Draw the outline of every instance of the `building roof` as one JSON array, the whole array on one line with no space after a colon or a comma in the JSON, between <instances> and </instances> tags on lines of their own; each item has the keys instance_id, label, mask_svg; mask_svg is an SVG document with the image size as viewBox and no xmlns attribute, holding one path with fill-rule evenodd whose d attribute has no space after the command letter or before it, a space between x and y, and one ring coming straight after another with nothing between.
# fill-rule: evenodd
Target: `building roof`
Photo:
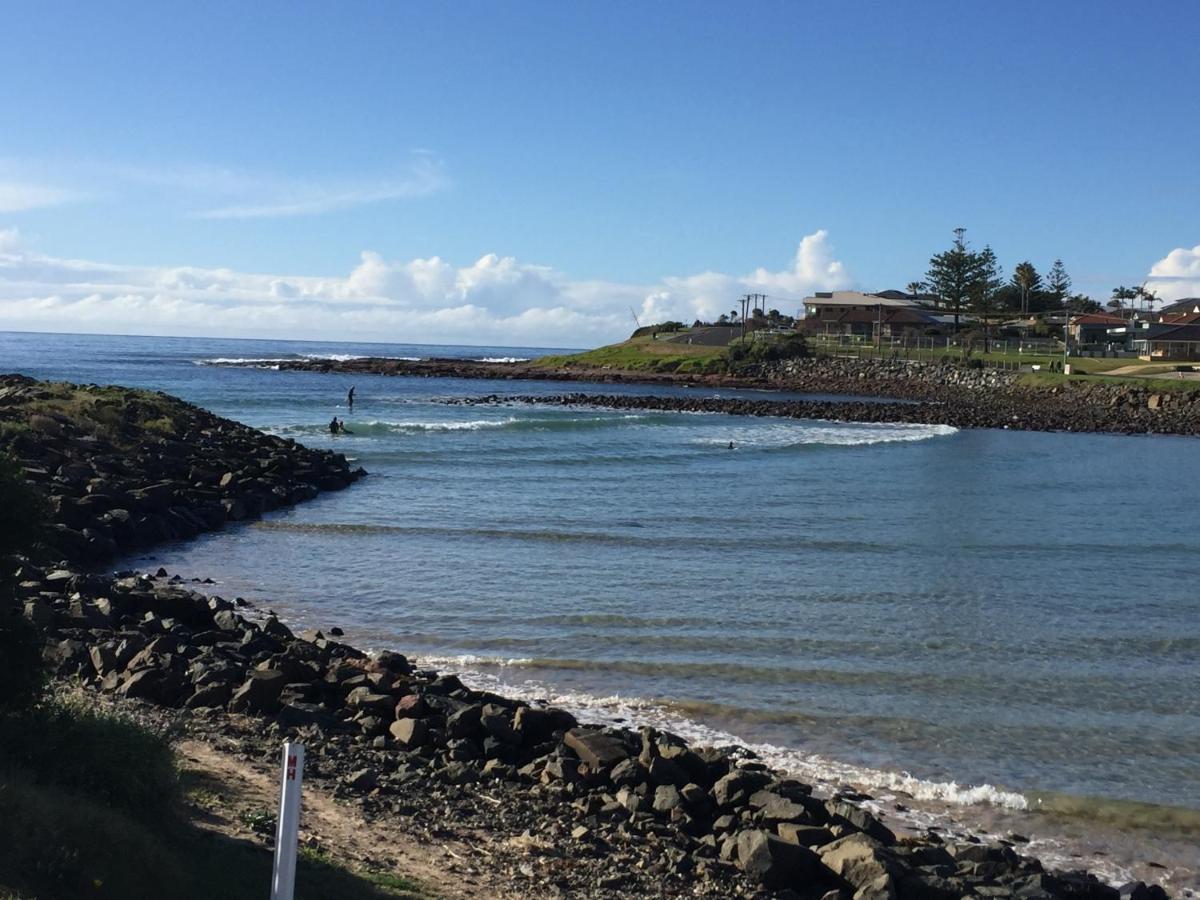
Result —
<instances>
[{"instance_id":1,"label":"building roof","mask_svg":"<svg viewBox=\"0 0 1200 900\"><path fill-rule=\"evenodd\" d=\"M1181 325L1188 324L1192 324L1200 322L1200 312L1182 312L1178 313L1166 313L1160 314L1158 322L1162 323Z\"/></svg>"},{"instance_id":2,"label":"building roof","mask_svg":"<svg viewBox=\"0 0 1200 900\"><path fill-rule=\"evenodd\" d=\"M1127 323L1127 320L1115 315L1103 313L1088 313L1071 317L1070 322L1077 325L1122 325Z\"/></svg>"},{"instance_id":3,"label":"building roof","mask_svg":"<svg viewBox=\"0 0 1200 900\"><path fill-rule=\"evenodd\" d=\"M1168 305L1159 310L1160 314L1200 312L1200 297L1194 297L1178 300Z\"/></svg>"}]
</instances>

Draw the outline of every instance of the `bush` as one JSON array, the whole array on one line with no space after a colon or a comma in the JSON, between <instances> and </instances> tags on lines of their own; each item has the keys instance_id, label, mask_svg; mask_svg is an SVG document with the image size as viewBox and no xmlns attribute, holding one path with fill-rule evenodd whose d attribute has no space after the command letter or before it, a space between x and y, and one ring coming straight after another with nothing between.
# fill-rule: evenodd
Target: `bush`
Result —
<instances>
[{"instance_id":1,"label":"bush","mask_svg":"<svg viewBox=\"0 0 1200 900\"><path fill-rule=\"evenodd\" d=\"M0 588L7 595L0 602L0 714L25 709L32 705L42 693L46 679L45 665L42 656L42 641L38 631L23 618L17 605L7 593L9 589L5 586Z\"/></svg>"},{"instance_id":2,"label":"bush","mask_svg":"<svg viewBox=\"0 0 1200 900\"><path fill-rule=\"evenodd\" d=\"M0 509L4 513L0 520L0 565L5 566L0 571L0 580L7 580L9 573L7 566L7 557L26 551L36 542L47 513L46 504L40 493L26 480L16 460L6 454L0 453Z\"/></svg>"},{"instance_id":3,"label":"bush","mask_svg":"<svg viewBox=\"0 0 1200 900\"><path fill-rule=\"evenodd\" d=\"M46 509L41 496L25 479L15 460L0 453L0 508L4 513L0 520L0 712L22 709L33 703L41 692L45 681L45 673L41 653L42 643L39 633L21 616L21 610L12 593L13 556L30 548L40 532Z\"/></svg>"},{"instance_id":4,"label":"bush","mask_svg":"<svg viewBox=\"0 0 1200 900\"><path fill-rule=\"evenodd\" d=\"M736 370L763 363L805 357L809 354L806 342L802 335L796 334L779 341L754 341L750 343L737 343L730 346L727 355L731 368Z\"/></svg>"},{"instance_id":5,"label":"bush","mask_svg":"<svg viewBox=\"0 0 1200 900\"><path fill-rule=\"evenodd\" d=\"M172 750L165 735L149 731L122 717L99 710L83 701L58 700L14 716L0 717L0 761L29 773L36 782L87 796L105 806L124 809L145 820L166 819L180 795Z\"/></svg>"}]
</instances>

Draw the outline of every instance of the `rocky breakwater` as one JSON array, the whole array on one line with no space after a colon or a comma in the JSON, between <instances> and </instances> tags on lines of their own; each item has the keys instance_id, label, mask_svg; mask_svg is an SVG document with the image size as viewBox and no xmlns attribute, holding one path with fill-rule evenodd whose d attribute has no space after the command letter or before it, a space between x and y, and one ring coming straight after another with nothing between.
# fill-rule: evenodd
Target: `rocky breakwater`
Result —
<instances>
[{"instance_id":1,"label":"rocky breakwater","mask_svg":"<svg viewBox=\"0 0 1200 900\"><path fill-rule=\"evenodd\" d=\"M850 793L819 798L810 786L772 771L744 749L691 746L668 732L582 725L569 713L467 688L454 676L418 669L394 651L370 656L319 631L297 635L274 616L251 618L235 603L195 592L165 572L106 576L25 565L18 573L18 592L26 616L43 630L56 673L139 709L158 710L177 726L273 763L283 738L306 744L308 776L360 805L367 819L391 816L432 840L465 833L478 853L473 869L520 896L820 898L824 900L956 900L960 898L1076 898L1080 900L1150 900L1167 896L1160 887L1136 883L1117 890L1084 873L1051 872L1007 843L949 839L933 831L899 836Z\"/></svg>"},{"instance_id":2,"label":"rocky breakwater","mask_svg":"<svg viewBox=\"0 0 1200 900\"><path fill-rule=\"evenodd\" d=\"M16 458L27 479L39 487L50 503L47 553L77 563L92 563L167 541L184 539L309 499L323 491L344 489L364 474L339 454L307 448L220 417L167 395L120 388L43 383L21 376L0 376L0 450Z\"/></svg>"},{"instance_id":3,"label":"rocky breakwater","mask_svg":"<svg viewBox=\"0 0 1200 900\"><path fill-rule=\"evenodd\" d=\"M469 405L527 404L602 408L639 411L697 412L870 423L944 424L960 428L990 428L1047 431L1098 432L1125 434L1161 434L1200 435L1200 392L1162 394L1139 388L1091 385L1078 387L1023 389L1019 386L1004 392L957 391L937 401L885 402L870 400L768 400L762 399L573 393L554 395L492 395L444 402Z\"/></svg>"},{"instance_id":4,"label":"rocky breakwater","mask_svg":"<svg viewBox=\"0 0 1200 900\"><path fill-rule=\"evenodd\" d=\"M764 364L755 374L765 382L788 389L820 393L874 395L905 399L928 400L944 399L960 392L982 390L993 391L1009 389L1019 381L1019 374L995 369L974 368L948 361L937 363L898 359L861 359L826 357L808 357Z\"/></svg>"}]
</instances>

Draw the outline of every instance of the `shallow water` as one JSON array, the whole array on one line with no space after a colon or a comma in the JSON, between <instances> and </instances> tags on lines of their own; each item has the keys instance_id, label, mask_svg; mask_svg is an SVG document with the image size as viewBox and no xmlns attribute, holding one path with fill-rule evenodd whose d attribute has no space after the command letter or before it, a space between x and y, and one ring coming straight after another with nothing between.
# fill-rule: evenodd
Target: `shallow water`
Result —
<instances>
[{"instance_id":1,"label":"shallow water","mask_svg":"<svg viewBox=\"0 0 1200 900\"><path fill-rule=\"evenodd\" d=\"M1070 820L1138 817L1126 802L1178 807L1175 838L1200 823L1200 609L1194 439L958 430L944 426L856 424L550 407L445 405L444 398L511 392L515 383L328 375L199 365L217 358L273 360L297 354L498 357L534 356L537 350L0 335L0 368L48 377L157 387L266 430L352 455L373 474L349 491L155 555L170 570L218 578L220 592L265 601L298 623L341 626L366 645L395 647L437 664L611 715L651 718L750 741L817 775L916 794L936 803L1070 809ZM561 383L520 382L520 393L562 393ZM355 434L331 438L324 425L337 413ZM666 393L669 389L602 385L596 391ZM341 405L351 383L358 388L353 415Z\"/></svg>"}]
</instances>

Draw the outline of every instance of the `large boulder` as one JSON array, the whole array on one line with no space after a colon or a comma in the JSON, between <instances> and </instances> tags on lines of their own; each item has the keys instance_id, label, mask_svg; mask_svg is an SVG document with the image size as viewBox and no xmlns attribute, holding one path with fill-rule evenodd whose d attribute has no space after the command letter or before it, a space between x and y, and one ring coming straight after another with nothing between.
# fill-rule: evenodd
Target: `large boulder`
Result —
<instances>
[{"instance_id":1,"label":"large boulder","mask_svg":"<svg viewBox=\"0 0 1200 900\"><path fill-rule=\"evenodd\" d=\"M233 712L273 712L279 707L279 699L287 680L286 673L276 670L254 670L246 681L234 694L229 703L229 709Z\"/></svg>"},{"instance_id":2,"label":"large boulder","mask_svg":"<svg viewBox=\"0 0 1200 900\"><path fill-rule=\"evenodd\" d=\"M762 830L749 830L738 833L736 845L737 866L750 878L769 887L796 887L805 886L816 879L820 871L820 862L815 853L807 848L785 841L777 836Z\"/></svg>"},{"instance_id":3,"label":"large boulder","mask_svg":"<svg viewBox=\"0 0 1200 900\"><path fill-rule=\"evenodd\" d=\"M891 856L880 842L864 833L853 833L818 848L821 863L832 872L857 890L872 885L882 877L892 875L893 863Z\"/></svg>"},{"instance_id":4,"label":"large boulder","mask_svg":"<svg viewBox=\"0 0 1200 900\"><path fill-rule=\"evenodd\" d=\"M608 769L632 755L628 747L617 738L602 731L582 728L574 728L567 732L563 742L586 764L593 769L600 770Z\"/></svg>"}]
</instances>

